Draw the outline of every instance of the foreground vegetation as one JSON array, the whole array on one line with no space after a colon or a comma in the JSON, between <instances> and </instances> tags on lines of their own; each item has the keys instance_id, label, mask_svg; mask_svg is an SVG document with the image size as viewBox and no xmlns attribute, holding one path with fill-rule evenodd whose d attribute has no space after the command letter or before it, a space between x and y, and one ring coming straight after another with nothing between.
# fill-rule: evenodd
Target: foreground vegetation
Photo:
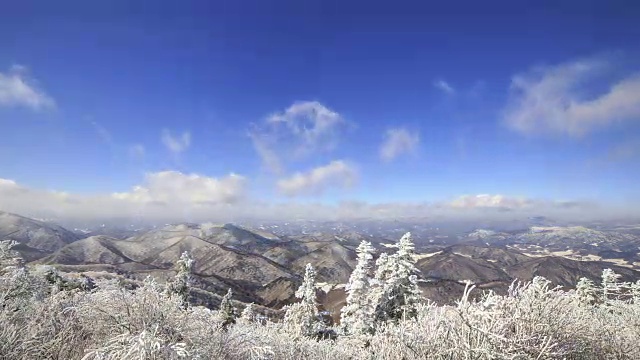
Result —
<instances>
[{"instance_id":1,"label":"foreground vegetation","mask_svg":"<svg viewBox=\"0 0 640 360\"><path fill-rule=\"evenodd\" d=\"M0 273L0 358L7 359L336 359L640 359L640 283L620 283L615 273L605 269L600 285L583 278L571 292L556 288L539 276L529 283L514 283L504 297L487 292L479 300L471 300L469 293L474 290L471 283L456 306L437 306L419 298L412 260L412 244L409 237L402 237L395 254L380 256L374 267L371 246L364 242L358 249L359 261L347 287L349 293L348 304L342 312L343 324L333 327L323 322L315 301L314 270L308 265L304 282L297 294L301 301L291 306L282 321L264 319L248 305L240 312L234 308L229 291L218 310L189 305L187 299L193 262L186 253L178 262L175 280L162 285L149 278L136 287L124 286L117 280L94 280L84 277L72 279L47 266L26 267L11 253L10 242L3 242L0 248L0 258L3 262Z\"/></svg>"}]
</instances>

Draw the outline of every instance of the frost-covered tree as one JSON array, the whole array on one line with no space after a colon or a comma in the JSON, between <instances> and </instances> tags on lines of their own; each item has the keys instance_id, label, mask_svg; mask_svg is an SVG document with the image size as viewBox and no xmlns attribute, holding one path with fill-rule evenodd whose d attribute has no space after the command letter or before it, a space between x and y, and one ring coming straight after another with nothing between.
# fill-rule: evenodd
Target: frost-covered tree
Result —
<instances>
[{"instance_id":1,"label":"frost-covered tree","mask_svg":"<svg viewBox=\"0 0 640 360\"><path fill-rule=\"evenodd\" d=\"M13 240L4 240L0 241L0 260L10 259L14 257L17 253L12 249L19 244L19 243Z\"/></svg>"},{"instance_id":2,"label":"frost-covered tree","mask_svg":"<svg viewBox=\"0 0 640 360\"><path fill-rule=\"evenodd\" d=\"M630 290L632 298L633 303L637 305L640 305L640 280L639 280L630 285Z\"/></svg>"},{"instance_id":3,"label":"frost-covered tree","mask_svg":"<svg viewBox=\"0 0 640 360\"><path fill-rule=\"evenodd\" d=\"M235 323L236 314L236 310L233 306L231 301L233 294L232 290L228 288L228 290L224 297L222 298L220 306L219 313L222 323L223 327L226 327L234 323Z\"/></svg>"},{"instance_id":4,"label":"frost-covered tree","mask_svg":"<svg viewBox=\"0 0 640 360\"><path fill-rule=\"evenodd\" d=\"M418 286L417 275L419 271L415 266L416 259L414 251L415 247L410 233L406 233L394 246L398 249L395 254L380 257L377 262L378 268L373 282L374 286L372 293L375 308L374 313L376 321L398 320L408 318L414 318L417 314L417 307L422 300L421 293Z\"/></svg>"},{"instance_id":5,"label":"frost-covered tree","mask_svg":"<svg viewBox=\"0 0 640 360\"><path fill-rule=\"evenodd\" d=\"M369 295L372 279L371 275L373 264L373 255L375 251L370 242L362 241L357 250L358 261L351 275L348 283L345 289L347 293L346 305L341 309L341 328L344 333L349 334L356 334L371 333L373 326L373 310L370 296Z\"/></svg>"},{"instance_id":6,"label":"frost-covered tree","mask_svg":"<svg viewBox=\"0 0 640 360\"><path fill-rule=\"evenodd\" d=\"M316 273L311 264L307 264L306 267L303 282L294 295L301 300L299 303L292 304L287 308L284 319L284 322L289 325L298 333L305 336L313 336L324 330L324 326L319 314L317 304L315 283Z\"/></svg>"},{"instance_id":7,"label":"frost-covered tree","mask_svg":"<svg viewBox=\"0 0 640 360\"><path fill-rule=\"evenodd\" d=\"M598 301L598 290L594 282L587 278L583 278L585 277L579 279L575 290L576 298L580 304L587 305L592 305Z\"/></svg>"},{"instance_id":8,"label":"frost-covered tree","mask_svg":"<svg viewBox=\"0 0 640 360\"><path fill-rule=\"evenodd\" d=\"M614 300L618 299L621 294L622 290L622 286L619 282L621 275L616 273L610 269L604 269L602 273L602 299L604 303L608 303L610 300Z\"/></svg>"},{"instance_id":9,"label":"frost-covered tree","mask_svg":"<svg viewBox=\"0 0 640 360\"><path fill-rule=\"evenodd\" d=\"M185 251L181 255L180 259L175 264L176 276L167 285L167 291L169 295L178 296L181 300L182 306L186 308L188 305L188 299L190 288L192 281L192 273L195 261L190 257L189 253Z\"/></svg>"},{"instance_id":10,"label":"frost-covered tree","mask_svg":"<svg viewBox=\"0 0 640 360\"><path fill-rule=\"evenodd\" d=\"M14 249L19 243L13 240L4 240L0 242L0 271L13 267L24 267L24 260L20 256L20 254L16 251Z\"/></svg>"},{"instance_id":11,"label":"frost-covered tree","mask_svg":"<svg viewBox=\"0 0 640 360\"><path fill-rule=\"evenodd\" d=\"M379 279L385 279L391 276L393 272L393 268L391 262L390 256L386 253L382 253L376 261L375 266L376 264L376 269L375 273L374 282L377 286L380 282Z\"/></svg>"},{"instance_id":12,"label":"frost-covered tree","mask_svg":"<svg viewBox=\"0 0 640 360\"><path fill-rule=\"evenodd\" d=\"M242 323L249 324L255 322L256 318L256 315L253 303L248 303L242 311L239 319Z\"/></svg>"}]
</instances>

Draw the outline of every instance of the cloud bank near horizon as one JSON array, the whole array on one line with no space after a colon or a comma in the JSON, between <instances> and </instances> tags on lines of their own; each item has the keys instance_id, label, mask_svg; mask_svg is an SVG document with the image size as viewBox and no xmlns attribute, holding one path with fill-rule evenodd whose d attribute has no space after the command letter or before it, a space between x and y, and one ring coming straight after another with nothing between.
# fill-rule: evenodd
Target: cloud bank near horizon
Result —
<instances>
[{"instance_id":1,"label":"cloud bank near horizon","mask_svg":"<svg viewBox=\"0 0 640 360\"><path fill-rule=\"evenodd\" d=\"M604 220L625 217L640 216L626 208L578 201L557 201L487 194L465 195L443 201L431 202L424 201L385 203L371 203L360 201L344 201L333 205L310 202L287 201L283 202L267 201L249 196L248 179L234 173L217 179L196 174L185 174L173 171L146 174L145 181L126 192L105 194L83 195L57 191L30 188L7 179L0 179L0 210L32 217L71 221L96 221L118 219L154 222L198 222L213 221L230 222L246 219L270 221L303 219L312 220L349 220L366 218L385 220L416 218L438 221L473 220L499 220L520 219L530 216L545 216L568 221Z\"/></svg>"}]
</instances>

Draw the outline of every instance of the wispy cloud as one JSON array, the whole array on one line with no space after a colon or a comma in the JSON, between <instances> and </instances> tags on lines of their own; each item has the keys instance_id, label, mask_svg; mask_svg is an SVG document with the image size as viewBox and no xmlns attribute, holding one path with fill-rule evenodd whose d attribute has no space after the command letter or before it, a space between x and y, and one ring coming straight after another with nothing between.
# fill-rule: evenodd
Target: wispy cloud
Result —
<instances>
[{"instance_id":1,"label":"wispy cloud","mask_svg":"<svg viewBox=\"0 0 640 360\"><path fill-rule=\"evenodd\" d=\"M94 128L95 129L97 134L104 143L111 146L114 144L112 135L111 134L108 130L96 122L95 121L91 123Z\"/></svg>"},{"instance_id":2,"label":"wispy cloud","mask_svg":"<svg viewBox=\"0 0 640 360\"><path fill-rule=\"evenodd\" d=\"M618 162L630 160L636 161L640 161L640 139L635 139L616 144L609 150L606 157L608 161L613 162Z\"/></svg>"},{"instance_id":3,"label":"wispy cloud","mask_svg":"<svg viewBox=\"0 0 640 360\"><path fill-rule=\"evenodd\" d=\"M440 79L433 82L433 86L445 93L449 95L453 95L456 91L453 86L444 80Z\"/></svg>"},{"instance_id":4,"label":"wispy cloud","mask_svg":"<svg viewBox=\"0 0 640 360\"><path fill-rule=\"evenodd\" d=\"M609 75L615 64L605 59L586 59L553 66L539 67L525 73L515 75L511 80L510 99L505 109L505 120L507 125L514 130L526 134L561 134L573 136L582 136L597 129L606 127L617 122L640 120L640 74L634 73L613 82ZM606 89L594 95L594 90L603 85Z\"/></svg>"},{"instance_id":5,"label":"wispy cloud","mask_svg":"<svg viewBox=\"0 0 640 360\"><path fill-rule=\"evenodd\" d=\"M330 187L349 187L353 185L357 178L357 172L351 165L341 160L336 160L326 165L315 168L305 173L297 173L290 177L278 181L277 186L280 192L285 195L291 197L303 195L317 195L321 194Z\"/></svg>"},{"instance_id":6,"label":"wispy cloud","mask_svg":"<svg viewBox=\"0 0 640 360\"><path fill-rule=\"evenodd\" d=\"M463 195L453 200L448 204L452 207L457 208L494 208L517 209L533 205L533 203L530 199L523 197L510 197L498 194L479 194L475 195Z\"/></svg>"},{"instance_id":7,"label":"wispy cloud","mask_svg":"<svg viewBox=\"0 0 640 360\"><path fill-rule=\"evenodd\" d=\"M284 170L283 164L278 152L274 149L275 145L272 138L268 135L257 132L250 132L249 135L252 141L254 148L258 154L266 168L273 173L278 174L282 174Z\"/></svg>"},{"instance_id":8,"label":"wispy cloud","mask_svg":"<svg viewBox=\"0 0 640 360\"><path fill-rule=\"evenodd\" d=\"M380 148L379 153L381 159L386 162L390 162L403 154L416 152L415 151L420 142L419 134L415 133L412 133L408 130L404 128L396 128L394 129L389 129L385 134L384 140Z\"/></svg>"},{"instance_id":9,"label":"wispy cloud","mask_svg":"<svg viewBox=\"0 0 640 360\"><path fill-rule=\"evenodd\" d=\"M38 87L37 82L33 79L29 78L26 67L19 65L14 65L5 73L0 72L0 106L13 107L26 107L35 110L51 109L55 107L55 101L48 95Z\"/></svg>"},{"instance_id":10,"label":"wispy cloud","mask_svg":"<svg viewBox=\"0 0 640 360\"><path fill-rule=\"evenodd\" d=\"M191 144L191 135L189 131L186 131L179 135L174 136L169 129L165 129L162 131L161 140L162 142L167 149L175 155L178 155L188 149Z\"/></svg>"},{"instance_id":11,"label":"wispy cloud","mask_svg":"<svg viewBox=\"0 0 640 360\"><path fill-rule=\"evenodd\" d=\"M592 158L586 161L586 165L589 167L596 168L624 163L636 164L640 163L640 138L633 138L614 143L610 146L598 156Z\"/></svg>"},{"instance_id":12,"label":"wispy cloud","mask_svg":"<svg viewBox=\"0 0 640 360\"><path fill-rule=\"evenodd\" d=\"M250 130L249 135L258 154L262 159L265 166L274 173L282 173L287 162L300 160L321 152L330 151L336 147L341 133L347 123L341 115L316 101L301 101L294 103L282 112L278 112L269 116L262 122L256 125Z\"/></svg>"},{"instance_id":13,"label":"wispy cloud","mask_svg":"<svg viewBox=\"0 0 640 360\"><path fill-rule=\"evenodd\" d=\"M129 146L129 156L132 158L137 159L141 159L145 157L146 151L145 147L141 144L136 144Z\"/></svg>"}]
</instances>

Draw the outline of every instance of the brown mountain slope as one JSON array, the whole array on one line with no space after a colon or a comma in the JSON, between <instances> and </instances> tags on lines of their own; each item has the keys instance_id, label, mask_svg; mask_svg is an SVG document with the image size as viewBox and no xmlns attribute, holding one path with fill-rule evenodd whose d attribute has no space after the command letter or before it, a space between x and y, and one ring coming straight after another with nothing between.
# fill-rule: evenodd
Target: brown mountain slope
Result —
<instances>
[{"instance_id":1,"label":"brown mountain slope","mask_svg":"<svg viewBox=\"0 0 640 360\"><path fill-rule=\"evenodd\" d=\"M527 261L521 262L514 265L507 269L508 273L514 278L524 281L529 281L536 276L541 276L546 278L556 285L568 287L574 286L581 277L589 278L596 282L600 282L601 276L603 270L609 268L618 274L622 275L621 281L637 281L640 277L640 272L624 267L616 266L606 262L594 261L580 261L559 257L550 256L546 257L533 258Z\"/></svg>"},{"instance_id":2,"label":"brown mountain slope","mask_svg":"<svg viewBox=\"0 0 640 360\"><path fill-rule=\"evenodd\" d=\"M77 235L57 225L24 217L19 215L0 211L0 240L14 240L26 246L24 250L30 254L24 258L30 258L39 256L38 252L41 252L41 257L59 249L66 245L80 239Z\"/></svg>"},{"instance_id":3,"label":"brown mountain slope","mask_svg":"<svg viewBox=\"0 0 640 360\"><path fill-rule=\"evenodd\" d=\"M304 244L308 252L303 254L290 264L290 268L296 273L302 274L307 263L311 263L316 269L318 275L317 280L323 282L335 282L342 283L347 282L355 264L355 252L339 243L335 242L309 242Z\"/></svg>"},{"instance_id":4,"label":"brown mountain slope","mask_svg":"<svg viewBox=\"0 0 640 360\"><path fill-rule=\"evenodd\" d=\"M302 242L285 239L266 233L253 231L229 224L219 226L211 225L182 224L168 226L123 240L99 236L91 237L66 246L41 261L46 263L67 265L92 264L105 264L112 265L137 277L152 275L162 278L171 278L173 266L183 252L188 251L195 260L194 274L198 277L198 286L213 292L224 292L230 287L244 300L266 305L279 307L294 300L293 294L298 286L306 263L310 262L318 269L319 279L336 279L346 281L351 271L355 255L353 251L335 242Z\"/></svg>"},{"instance_id":5,"label":"brown mountain slope","mask_svg":"<svg viewBox=\"0 0 640 360\"><path fill-rule=\"evenodd\" d=\"M62 248L55 253L42 259L42 262L48 263L74 265L89 264L111 264L115 265L133 261L121 253L117 246L113 245L120 240L105 236L99 235L76 241Z\"/></svg>"},{"instance_id":6,"label":"brown mountain slope","mask_svg":"<svg viewBox=\"0 0 640 360\"><path fill-rule=\"evenodd\" d=\"M485 260L499 265L500 266L511 266L530 259L530 257L520 252L513 249L508 249L504 247L494 246L482 246L466 244L456 244L445 249L446 252L458 254L469 258Z\"/></svg>"},{"instance_id":7,"label":"brown mountain slope","mask_svg":"<svg viewBox=\"0 0 640 360\"><path fill-rule=\"evenodd\" d=\"M226 288L231 288L243 299L273 306L283 305L291 298L301 278L281 265L261 255L247 252L220 244L241 243L241 239L233 239L233 233L238 233L238 229L218 230L212 231L207 227L202 228L198 225L184 224L151 231L139 236L123 240L99 236L91 237L66 246L41 261L46 263L67 265L90 264L109 264L140 278L151 274L165 279L173 276L173 266L183 252L188 251L195 260L194 274L198 277L198 285L204 289L215 292L226 292Z\"/></svg>"},{"instance_id":8,"label":"brown mountain slope","mask_svg":"<svg viewBox=\"0 0 640 360\"><path fill-rule=\"evenodd\" d=\"M416 267L421 271L421 276L426 279L452 280L457 281L470 280L475 283L482 283L494 281L508 281L510 277L498 264L479 258L473 258L445 250L441 253L425 258L421 259L416 263Z\"/></svg>"}]
</instances>

